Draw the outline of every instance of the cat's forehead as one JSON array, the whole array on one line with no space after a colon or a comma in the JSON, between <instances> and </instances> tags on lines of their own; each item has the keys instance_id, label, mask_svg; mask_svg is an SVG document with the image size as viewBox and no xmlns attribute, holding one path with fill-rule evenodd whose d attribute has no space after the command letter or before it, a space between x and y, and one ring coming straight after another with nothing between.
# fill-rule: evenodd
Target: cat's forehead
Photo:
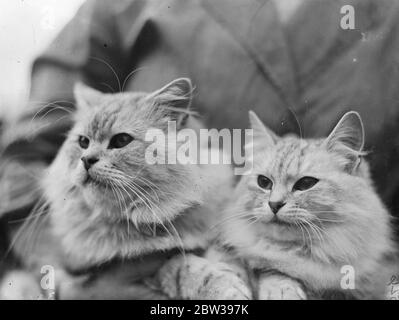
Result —
<instances>
[{"instance_id":1,"label":"cat's forehead","mask_svg":"<svg viewBox=\"0 0 399 320\"><path fill-rule=\"evenodd\" d=\"M317 159L323 159L323 153L320 148L321 142L317 140L303 139L292 136L288 136L279 139L274 146L265 150L265 156L263 159L263 165L261 169L268 173L269 173L276 177L290 175L294 176L301 172L305 172L317 167Z\"/></svg>"},{"instance_id":2,"label":"cat's forehead","mask_svg":"<svg viewBox=\"0 0 399 320\"><path fill-rule=\"evenodd\" d=\"M81 119L78 120L78 127L87 135L99 141L109 138L109 135L117 133L116 131L120 131L126 129L132 130L138 127L142 123L142 119L139 118L143 116L141 109L146 108L143 105L143 97L138 95L136 96L120 94L107 97L97 105L90 110L85 112Z\"/></svg>"},{"instance_id":3,"label":"cat's forehead","mask_svg":"<svg viewBox=\"0 0 399 320\"><path fill-rule=\"evenodd\" d=\"M118 104L118 105L109 106L105 108L99 108L93 113L91 117L89 117L87 123L85 124L85 128L88 135L99 140L103 139L105 135L112 131L112 129L117 123L121 116L122 106Z\"/></svg>"}]
</instances>

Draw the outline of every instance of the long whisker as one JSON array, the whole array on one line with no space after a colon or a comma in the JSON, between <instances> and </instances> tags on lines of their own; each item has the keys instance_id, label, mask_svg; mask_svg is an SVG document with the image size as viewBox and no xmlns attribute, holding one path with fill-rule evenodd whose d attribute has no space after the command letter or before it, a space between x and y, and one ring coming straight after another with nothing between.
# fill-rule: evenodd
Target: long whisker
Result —
<instances>
[{"instance_id":1,"label":"long whisker","mask_svg":"<svg viewBox=\"0 0 399 320\"><path fill-rule=\"evenodd\" d=\"M249 217L252 215L244 211L244 213L241 213L224 218L216 223L216 224L211 227L211 230L231 220L242 218Z\"/></svg>"},{"instance_id":2,"label":"long whisker","mask_svg":"<svg viewBox=\"0 0 399 320\"><path fill-rule=\"evenodd\" d=\"M295 221L295 225L296 223L297 227L298 225L301 231L302 239L304 247L308 246L307 245L306 238L303 228L301 221Z\"/></svg>"},{"instance_id":3,"label":"long whisker","mask_svg":"<svg viewBox=\"0 0 399 320\"><path fill-rule=\"evenodd\" d=\"M24 249L24 253L27 254L32 251L36 244L37 238L42 227L49 217L48 212L48 204L42 196L37 202L31 213L24 221L13 238L5 254L7 257L19 242Z\"/></svg>"},{"instance_id":4,"label":"long whisker","mask_svg":"<svg viewBox=\"0 0 399 320\"><path fill-rule=\"evenodd\" d=\"M120 192L121 203L123 201L125 208L125 210L122 210L123 215L124 214L127 224L127 231L128 237L130 234L130 222L128 214L128 207L126 201L125 201L123 196ZM126 192L126 194L128 194L127 190L123 188L123 186L122 185L122 190ZM115 186L115 190L118 190L118 187L114 185Z\"/></svg>"},{"instance_id":5,"label":"long whisker","mask_svg":"<svg viewBox=\"0 0 399 320\"><path fill-rule=\"evenodd\" d=\"M128 185L124 185L121 181L117 181L118 185L122 186L129 189L147 208L158 220L159 218L154 213L152 207L153 204L148 198L144 197L143 196L139 191L132 186L127 184ZM129 193L128 195L133 204L134 202L134 201L131 197ZM171 236L173 235L169 233L169 231L165 226L165 229L169 234ZM163 224L161 221L160 222Z\"/></svg>"},{"instance_id":6,"label":"long whisker","mask_svg":"<svg viewBox=\"0 0 399 320\"><path fill-rule=\"evenodd\" d=\"M123 80L122 89L121 91L124 91L125 86L130 77L136 73L137 72L142 70L146 68L149 68L147 67L140 67L132 71L126 76L124 82Z\"/></svg>"},{"instance_id":7,"label":"long whisker","mask_svg":"<svg viewBox=\"0 0 399 320\"><path fill-rule=\"evenodd\" d=\"M155 199L158 203L160 200L160 199L157 192L151 187L148 185L143 183L145 186L146 187L150 188L153 192L152 194L150 193L143 187L133 181L126 182L130 184L131 184L135 187L139 189L140 189L141 192L145 194L149 197L151 198L153 197L157 198Z\"/></svg>"},{"instance_id":8,"label":"long whisker","mask_svg":"<svg viewBox=\"0 0 399 320\"><path fill-rule=\"evenodd\" d=\"M302 225L307 234L308 234L310 247L309 246L310 250L310 254L312 254L313 250L313 242L312 237L310 232L306 226L306 224L304 224ZM305 221L303 220L300 221L303 223L305 223Z\"/></svg>"},{"instance_id":9,"label":"long whisker","mask_svg":"<svg viewBox=\"0 0 399 320\"><path fill-rule=\"evenodd\" d=\"M343 249L343 248L337 245L333 238L331 238L329 234L320 226L318 226L315 224L311 222L313 226L313 228L316 228L320 234L322 234L323 239L327 239L329 244L334 246L341 254L343 259L348 259L348 255L347 254Z\"/></svg>"},{"instance_id":10,"label":"long whisker","mask_svg":"<svg viewBox=\"0 0 399 320\"><path fill-rule=\"evenodd\" d=\"M258 217L255 216L251 217L246 221L249 222L247 226L250 226L258 222L261 218L260 216Z\"/></svg>"},{"instance_id":11,"label":"long whisker","mask_svg":"<svg viewBox=\"0 0 399 320\"><path fill-rule=\"evenodd\" d=\"M74 105L71 101L61 100L57 100L55 101L54 101L47 103L41 107L36 112L33 116L31 120L30 119L30 124L34 121L37 116L46 108L50 107L50 106L54 105L56 107L52 107L41 116L41 119L47 115L49 113L56 110L62 110L71 114L73 113L73 110L67 108L62 106L58 105L58 103L71 104L72 106Z\"/></svg>"},{"instance_id":12,"label":"long whisker","mask_svg":"<svg viewBox=\"0 0 399 320\"><path fill-rule=\"evenodd\" d=\"M114 75L116 79L118 84L119 92L123 91L122 90L122 88L120 80L116 71L115 70L109 63L102 59L97 57L91 56L90 55L90 59L91 59L104 63L111 71Z\"/></svg>"},{"instance_id":13,"label":"long whisker","mask_svg":"<svg viewBox=\"0 0 399 320\"><path fill-rule=\"evenodd\" d=\"M159 222L163 225L163 224L162 220L158 217L151 207L153 206L157 209L161 211L162 211L158 205L147 197L139 190L133 186L129 185L129 186L133 192L141 194L142 197L144 197L150 206L149 209L152 214L156 217ZM181 247L181 252L184 257L185 257L185 253L184 244L178 231L174 225L173 222L168 220L167 222L171 227ZM165 229L169 231L167 228Z\"/></svg>"},{"instance_id":14,"label":"long whisker","mask_svg":"<svg viewBox=\"0 0 399 320\"><path fill-rule=\"evenodd\" d=\"M306 224L307 224L314 233L320 242L320 243L324 243L324 239L323 237L321 233L320 235L320 231L316 228L318 227L314 225L311 221L304 219L305 220L301 220Z\"/></svg>"},{"instance_id":15,"label":"long whisker","mask_svg":"<svg viewBox=\"0 0 399 320\"><path fill-rule=\"evenodd\" d=\"M109 89L111 89L109 90L113 93L115 93L115 90L108 84L104 82L101 82L101 84L105 86Z\"/></svg>"},{"instance_id":16,"label":"long whisker","mask_svg":"<svg viewBox=\"0 0 399 320\"><path fill-rule=\"evenodd\" d=\"M37 134L36 133L50 125L54 125L60 121L64 119L69 117L69 115L65 115L50 123L45 124L36 128L31 132L31 136L33 137Z\"/></svg>"}]
</instances>

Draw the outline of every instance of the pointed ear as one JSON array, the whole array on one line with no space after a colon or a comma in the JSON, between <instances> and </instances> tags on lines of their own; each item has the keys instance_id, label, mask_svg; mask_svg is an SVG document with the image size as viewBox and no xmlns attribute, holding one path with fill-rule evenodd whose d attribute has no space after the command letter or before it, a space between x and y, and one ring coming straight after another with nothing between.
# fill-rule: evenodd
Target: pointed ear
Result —
<instances>
[{"instance_id":1,"label":"pointed ear","mask_svg":"<svg viewBox=\"0 0 399 320\"><path fill-rule=\"evenodd\" d=\"M338 123L328 137L324 142L325 145L329 151L333 151L341 153L348 161L345 166L352 172L359 165L361 156L364 154L363 150L365 141L364 126L359 113L352 111L345 114Z\"/></svg>"},{"instance_id":2,"label":"pointed ear","mask_svg":"<svg viewBox=\"0 0 399 320\"><path fill-rule=\"evenodd\" d=\"M253 136L254 142L256 142L260 143L264 146L273 146L277 142L278 138L271 130L266 127L256 114L255 112L251 111L249 111L249 117L250 125L253 130Z\"/></svg>"},{"instance_id":3,"label":"pointed ear","mask_svg":"<svg viewBox=\"0 0 399 320\"><path fill-rule=\"evenodd\" d=\"M148 99L153 100L156 107L162 107L168 114L172 119L177 121L179 126L183 125L187 119L189 114L190 114L189 110L191 106L193 89L192 84L190 79L186 78L179 78L174 80L160 89L152 93L148 97Z\"/></svg>"},{"instance_id":4,"label":"pointed ear","mask_svg":"<svg viewBox=\"0 0 399 320\"><path fill-rule=\"evenodd\" d=\"M103 93L92 88L80 82L79 82L75 84L74 89L74 95L76 103L77 108L80 109L85 109L95 105L98 105L103 97Z\"/></svg>"}]
</instances>

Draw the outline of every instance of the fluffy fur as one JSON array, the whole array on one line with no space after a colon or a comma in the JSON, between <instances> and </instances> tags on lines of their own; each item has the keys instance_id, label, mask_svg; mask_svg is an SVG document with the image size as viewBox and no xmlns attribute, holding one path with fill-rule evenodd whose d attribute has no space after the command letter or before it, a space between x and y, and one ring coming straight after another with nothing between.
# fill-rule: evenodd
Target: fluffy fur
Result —
<instances>
[{"instance_id":1,"label":"fluffy fur","mask_svg":"<svg viewBox=\"0 0 399 320\"><path fill-rule=\"evenodd\" d=\"M232 199L223 228L222 237L224 244L233 249L235 253L249 265L251 270L259 276L257 293L260 298L303 298L303 287L307 290L308 297L318 298L335 296L367 299L374 298L384 298L386 287L391 277L397 271L392 263L396 255L392 238L389 213L378 196L369 177L367 165L363 158L364 132L360 116L355 112L346 113L327 139L304 139L294 136L277 137L251 111L250 119L254 134L253 148L253 170L248 176L244 176L238 185ZM344 275L340 269L346 265L353 266L355 273L355 290L345 290L340 286ZM318 179L314 185L304 190L297 190L293 187L302 177L312 177ZM273 183L271 188L261 188L257 182L260 175L267 177ZM274 215L268 202L280 202L286 204ZM272 284L267 280L269 271L274 272ZM281 294L283 286L288 288L288 295Z\"/></svg>"},{"instance_id":2,"label":"fluffy fur","mask_svg":"<svg viewBox=\"0 0 399 320\"><path fill-rule=\"evenodd\" d=\"M178 254L193 250L204 250L208 244L208 230L214 225L226 192L231 185L232 172L229 166L218 165L172 164L148 164L145 158L145 151L151 142L145 142L145 135L148 129L159 129L166 133L168 121L176 121L179 130L185 126L191 113L189 109L192 90L191 82L187 79L178 79L152 93L130 93L104 94L82 85L76 86L75 92L77 111L74 117L75 123L58 154L41 182L49 209L49 231L60 246L65 264L69 270L82 270L115 261L128 260L130 268L142 269L146 263L143 257L150 256L156 260L165 252L176 252L174 258L162 265L161 277L155 277L157 281L151 281L152 285L160 284L162 290L174 298L207 298L193 291L188 292L184 287L203 286L197 281L203 271L214 272L207 264L207 260L190 254ZM141 291L146 298L148 287L143 289L139 286L126 288L126 281L117 279L128 278L118 275L122 267L117 267L113 272L105 272L103 278L90 285L93 290L80 291L85 286L69 287L65 296L69 298L115 298L126 292L124 298L139 297ZM168 270L176 270L183 265L187 266L185 279L178 281L182 288L174 288L176 281L168 281L163 279L173 279ZM111 147L110 142L119 133L127 134L134 139L122 147ZM213 298L233 298L223 292L219 295L205 288L202 292L210 292ZM83 157L98 159L89 169L85 168ZM41 256L39 264L53 264ZM82 146L79 140L84 137L86 144ZM202 266L192 271L192 264ZM167 153L171 147L167 145L163 151ZM60 282L57 287L66 287ZM114 286L109 279L115 279Z\"/></svg>"},{"instance_id":3,"label":"fluffy fur","mask_svg":"<svg viewBox=\"0 0 399 320\"><path fill-rule=\"evenodd\" d=\"M211 209L200 206L213 186L206 169L197 166L173 165L149 165L145 159L145 151L151 142L144 141L145 132L150 128L166 129L168 120L175 120L167 108L176 101L173 97L183 98L185 94L190 94L191 87L182 81L178 81L153 94L131 93L124 93L113 95L105 95L88 88L78 87L76 93L79 109L75 116L75 124L43 182L46 197L51 207L50 212L54 233L60 237L64 249L71 259L84 266L102 263L116 257L133 257L156 250L163 250L182 246L181 240L186 250L204 246L206 238L200 236L206 226L207 216ZM123 148L108 148L110 140L117 133L128 133L135 139ZM160 237L139 231L147 226L154 227L162 224L169 232ZM100 159L88 172L81 161L83 156L96 157ZM83 150L78 143L79 136L86 136L90 141L89 147ZM190 224L185 224L178 216L188 209L193 209L184 213L184 220L190 220ZM171 221L180 230L173 230Z\"/></svg>"}]
</instances>

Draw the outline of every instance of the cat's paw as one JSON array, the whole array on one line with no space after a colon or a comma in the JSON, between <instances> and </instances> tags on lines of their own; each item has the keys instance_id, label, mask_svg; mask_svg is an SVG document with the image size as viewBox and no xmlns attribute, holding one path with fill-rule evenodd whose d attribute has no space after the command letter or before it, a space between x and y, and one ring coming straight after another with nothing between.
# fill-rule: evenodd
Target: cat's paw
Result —
<instances>
[{"instance_id":1,"label":"cat's paw","mask_svg":"<svg viewBox=\"0 0 399 320\"><path fill-rule=\"evenodd\" d=\"M205 278L203 285L198 292L198 299L213 300L250 300L252 295L251 291L246 283L240 278L236 275L232 273L220 271L221 272L215 272L206 276L210 279Z\"/></svg>"},{"instance_id":2,"label":"cat's paw","mask_svg":"<svg viewBox=\"0 0 399 320\"><path fill-rule=\"evenodd\" d=\"M262 278L259 283L259 289L258 294L259 300L306 300L307 298L306 294L303 289L300 283L290 278L278 275L272 275L267 277Z\"/></svg>"},{"instance_id":3,"label":"cat's paw","mask_svg":"<svg viewBox=\"0 0 399 320\"><path fill-rule=\"evenodd\" d=\"M214 263L204 258L193 255L188 255L183 258L178 256L172 259L158 272L157 278L160 284L161 290L171 298L209 300L244 300L251 299L251 291L244 280L232 269L227 264L221 263Z\"/></svg>"}]
</instances>

